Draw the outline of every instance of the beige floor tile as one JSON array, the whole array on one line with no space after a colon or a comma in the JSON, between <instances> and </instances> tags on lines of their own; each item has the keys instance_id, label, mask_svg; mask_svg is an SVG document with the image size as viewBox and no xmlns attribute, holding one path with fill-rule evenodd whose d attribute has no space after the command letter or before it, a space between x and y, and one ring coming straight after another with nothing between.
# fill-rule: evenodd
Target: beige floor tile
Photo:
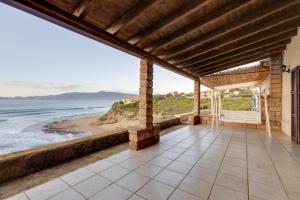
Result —
<instances>
[{"instance_id":1,"label":"beige floor tile","mask_svg":"<svg viewBox=\"0 0 300 200\"><path fill-rule=\"evenodd\" d=\"M250 180L254 181L268 185L276 187L282 187L282 185L279 178L277 174L273 174L265 173L261 171L258 171L249 169L248 171L249 179Z\"/></svg>"},{"instance_id":2,"label":"beige floor tile","mask_svg":"<svg viewBox=\"0 0 300 200\"><path fill-rule=\"evenodd\" d=\"M183 154L176 159L176 160L182 162L192 165L194 165L199 159L198 157L184 154Z\"/></svg>"},{"instance_id":3,"label":"beige floor tile","mask_svg":"<svg viewBox=\"0 0 300 200\"><path fill-rule=\"evenodd\" d=\"M158 174L163 168L155 165L148 164L144 164L144 165L132 172L142 175L143 175L149 178L152 178Z\"/></svg>"},{"instance_id":4,"label":"beige floor tile","mask_svg":"<svg viewBox=\"0 0 300 200\"><path fill-rule=\"evenodd\" d=\"M132 196L127 200L146 200L142 197L137 195L134 195Z\"/></svg>"},{"instance_id":5,"label":"beige floor tile","mask_svg":"<svg viewBox=\"0 0 300 200\"><path fill-rule=\"evenodd\" d=\"M213 160L205 159L200 159L196 164L196 165L201 167L206 168L213 171L218 171L221 164L221 163L222 162Z\"/></svg>"},{"instance_id":6,"label":"beige floor tile","mask_svg":"<svg viewBox=\"0 0 300 200\"><path fill-rule=\"evenodd\" d=\"M95 173L91 171L86 168L81 168L77 170L76 170L65 175L60 178L68 184L72 186L87 179L92 176L96 174Z\"/></svg>"},{"instance_id":7,"label":"beige floor tile","mask_svg":"<svg viewBox=\"0 0 300 200\"><path fill-rule=\"evenodd\" d=\"M210 195L209 200L248 200L248 197L246 193L243 193L233 190L220 186L216 185L215 184Z\"/></svg>"},{"instance_id":8,"label":"beige floor tile","mask_svg":"<svg viewBox=\"0 0 300 200\"><path fill-rule=\"evenodd\" d=\"M263 199L272 200L287 200L288 198L283 188L279 188L270 186L256 182L252 181L249 181L249 195L255 196Z\"/></svg>"},{"instance_id":9,"label":"beige floor tile","mask_svg":"<svg viewBox=\"0 0 300 200\"><path fill-rule=\"evenodd\" d=\"M188 164L175 160L175 161L170 164L167 168L168 169L172 170L176 172L182 173L183 174L187 174L192 167L192 165Z\"/></svg>"},{"instance_id":10,"label":"beige floor tile","mask_svg":"<svg viewBox=\"0 0 300 200\"><path fill-rule=\"evenodd\" d=\"M105 161L106 160L102 160L98 161L94 163L87 166L85 167L92 171L96 173L99 173L113 166L115 164Z\"/></svg>"},{"instance_id":11,"label":"beige floor tile","mask_svg":"<svg viewBox=\"0 0 300 200\"><path fill-rule=\"evenodd\" d=\"M76 191L73 189L71 188L58 194L50 198L49 200L84 200L85 198Z\"/></svg>"},{"instance_id":12,"label":"beige floor tile","mask_svg":"<svg viewBox=\"0 0 300 200\"><path fill-rule=\"evenodd\" d=\"M178 157L179 157L181 153L177 153L169 151L167 151L165 152L160 155L161 157L169 159L174 160Z\"/></svg>"},{"instance_id":13,"label":"beige floor tile","mask_svg":"<svg viewBox=\"0 0 300 200\"><path fill-rule=\"evenodd\" d=\"M175 172L167 169L165 169L161 171L158 175L154 177L154 179L171 186L176 187L184 177L184 175L180 173Z\"/></svg>"},{"instance_id":14,"label":"beige floor tile","mask_svg":"<svg viewBox=\"0 0 300 200\"><path fill-rule=\"evenodd\" d=\"M79 192L84 196L86 197L90 197L96 193L103 189L112 183L112 182L100 176L96 175L92 177L91 177L80 183L72 187L75 189Z\"/></svg>"},{"instance_id":15,"label":"beige floor tile","mask_svg":"<svg viewBox=\"0 0 300 200\"><path fill-rule=\"evenodd\" d=\"M169 149L168 150L168 151L176 153L181 154L185 151L187 150L187 148L179 147L173 147Z\"/></svg>"},{"instance_id":16,"label":"beige floor tile","mask_svg":"<svg viewBox=\"0 0 300 200\"><path fill-rule=\"evenodd\" d=\"M145 163L140 161L133 159L130 158L118 164L120 166L129 170L133 170L139 167Z\"/></svg>"},{"instance_id":17,"label":"beige floor tile","mask_svg":"<svg viewBox=\"0 0 300 200\"><path fill-rule=\"evenodd\" d=\"M135 173L131 173L118 180L116 183L121 186L132 192L135 192L140 189L143 185L147 183L150 179L144 176Z\"/></svg>"},{"instance_id":18,"label":"beige floor tile","mask_svg":"<svg viewBox=\"0 0 300 200\"><path fill-rule=\"evenodd\" d=\"M183 191L177 189L177 191L176 189L170 197L169 200L203 200L205 199L201 199L201 198L190 194Z\"/></svg>"},{"instance_id":19,"label":"beige floor tile","mask_svg":"<svg viewBox=\"0 0 300 200\"><path fill-rule=\"evenodd\" d=\"M129 170L118 166L113 166L113 167L106 170L100 173L100 175L112 181L116 181L127 174L127 173L131 172Z\"/></svg>"},{"instance_id":20,"label":"beige floor tile","mask_svg":"<svg viewBox=\"0 0 300 200\"><path fill-rule=\"evenodd\" d=\"M131 192L115 184L113 184L101 191L96 194L89 199L94 200L125 200L129 198L132 194Z\"/></svg>"},{"instance_id":21,"label":"beige floor tile","mask_svg":"<svg viewBox=\"0 0 300 200\"><path fill-rule=\"evenodd\" d=\"M153 180L152 180L149 182L138 191L137 194L147 199L148 200L165 200L170 196L174 189L173 187L167 185L157 181Z\"/></svg>"},{"instance_id":22,"label":"beige floor tile","mask_svg":"<svg viewBox=\"0 0 300 200\"><path fill-rule=\"evenodd\" d=\"M248 193L248 190L247 179L242 178L235 176L230 175L221 173L219 173L217 177L216 182L215 184L237 191L244 193Z\"/></svg>"},{"instance_id":23,"label":"beige floor tile","mask_svg":"<svg viewBox=\"0 0 300 200\"><path fill-rule=\"evenodd\" d=\"M24 192L31 200L42 200L47 199L69 188L69 186L61 180L59 179L55 179L38 186Z\"/></svg>"},{"instance_id":24,"label":"beige floor tile","mask_svg":"<svg viewBox=\"0 0 300 200\"><path fill-rule=\"evenodd\" d=\"M300 198L300 194L298 190L298 192L288 191L287 191L289 199L290 200L299 200Z\"/></svg>"},{"instance_id":25,"label":"beige floor tile","mask_svg":"<svg viewBox=\"0 0 300 200\"><path fill-rule=\"evenodd\" d=\"M225 156L223 162L223 164L226 164L238 167L247 168L247 161L242 159L230 157L229 156Z\"/></svg>"},{"instance_id":26,"label":"beige floor tile","mask_svg":"<svg viewBox=\"0 0 300 200\"><path fill-rule=\"evenodd\" d=\"M216 177L217 173L216 171L212 171L208 169L200 167L201 166L194 166L190 172L189 172L188 176L192 176L191 177L206 181L211 182L213 183Z\"/></svg>"},{"instance_id":27,"label":"beige floor tile","mask_svg":"<svg viewBox=\"0 0 300 200\"><path fill-rule=\"evenodd\" d=\"M288 191L292 191L295 192L300 193L300 179L298 177L294 176L281 176L281 179L284 186Z\"/></svg>"},{"instance_id":28,"label":"beige floor tile","mask_svg":"<svg viewBox=\"0 0 300 200\"><path fill-rule=\"evenodd\" d=\"M207 199L209 194L212 187L212 183L211 183L190 177L185 177L185 178L178 188L181 190L186 192L204 199Z\"/></svg>"},{"instance_id":29,"label":"beige floor tile","mask_svg":"<svg viewBox=\"0 0 300 200\"><path fill-rule=\"evenodd\" d=\"M247 170L244 168L237 167L225 164L222 164L221 168L220 169L220 173L228 174L231 175L246 179L247 179Z\"/></svg>"},{"instance_id":30,"label":"beige floor tile","mask_svg":"<svg viewBox=\"0 0 300 200\"><path fill-rule=\"evenodd\" d=\"M160 156L157 157L149 161L149 164L156 165L160 167L164 167L163 168L170 164L173 160L172 159L164 158Z\"/></svg>"}]
</instances>

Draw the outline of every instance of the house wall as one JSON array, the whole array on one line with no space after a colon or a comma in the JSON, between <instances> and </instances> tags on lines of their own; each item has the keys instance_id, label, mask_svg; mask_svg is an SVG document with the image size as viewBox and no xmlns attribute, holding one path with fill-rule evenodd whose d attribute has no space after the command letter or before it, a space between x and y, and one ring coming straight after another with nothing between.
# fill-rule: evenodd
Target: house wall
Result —
<instances>
[{"instance_id":1,"label":"house wall","mask_svg":"<svg viewBox=\"0 0 300 200\"><path fill-rule=\"evenodd\" d=\"M290 136L291 134L291 93L290 95L291 89L291 73L283 73L282 86L282 131L288 135ZM292 38L292 42L288 45L287 49L284 51L283 56L283 63L286 65L291 67L292 70L295 67L300 65L300 28L298 28L298 35Z\"/></svg>"}]
</instances>

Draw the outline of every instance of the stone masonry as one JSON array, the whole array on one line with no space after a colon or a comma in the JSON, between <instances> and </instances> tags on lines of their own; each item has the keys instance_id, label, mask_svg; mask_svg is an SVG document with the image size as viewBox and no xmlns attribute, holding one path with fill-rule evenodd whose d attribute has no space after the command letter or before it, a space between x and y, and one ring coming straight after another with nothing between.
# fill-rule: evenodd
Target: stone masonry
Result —
<instances>
[{"instance_id":1,"label":"stone masonry","mask_svg":"<svg viewBox=\"0 0 300 200\"><path fill-rule=\"evenodd\" d=\"M129 130L130 149L139 150L156 143L159 141L159 135L160 129L158 125L153 125L153 62L148 59L141 59L140 64L140 77L139 100L139 126Z\"/></svg>"},{"instance_id":2,"label":"stone masonry","mask_svg":"<svg viewBox=\"0 0 300 200\"><path fill-rule=\"evenodd\" d=\"M281 130L282 108L282 72L280 68L282 63L282 59L280 54L271 58L271 64L270 79L271 83L270 88L270 95L268 101L268 107L270 119L270 125L272 130Z\"/></svg>"},{"instance_id":3,"label":"stone masonry","mask_svg":"<svg viewBox=\"0 0 300 200\"><path fill-rule=\"evenodd\" d=\"M200 124L200 93L201 95L200 90L200 80L195 80L194 83L194 111L192 116L190 116L189 120L189 124L191 125L195 125Z\"/></svg>"}]
</instances>

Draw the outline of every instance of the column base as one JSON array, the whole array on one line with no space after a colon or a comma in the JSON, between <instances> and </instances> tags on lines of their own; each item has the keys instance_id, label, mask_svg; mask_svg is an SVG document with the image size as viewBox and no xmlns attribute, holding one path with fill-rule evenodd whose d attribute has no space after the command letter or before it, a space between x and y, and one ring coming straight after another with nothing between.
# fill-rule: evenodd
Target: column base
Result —
<instances>
[{"instance_id":1,"label":"column base","mask_svg":"<svg viewBox=\"0 0 300 200\"><path fill-rule=\"evenodd\" d=\"M129 130L129 148L133 150L139 150L145 148L154 144L158 143L160 139L160 127L157 125L155 125L151 128L139 128L139 127Z\"/></svg>"},{"instance_id":2,"label":"column base","mask_svg":"<svg viewBox=\"0 0 300 200\"><path fill-rule=\"evenodd\" d=\"M189 125L196 125L200 124L200 116L196 115L191 115L193 116L189 116Z\"/></svg>"}]
</instances>

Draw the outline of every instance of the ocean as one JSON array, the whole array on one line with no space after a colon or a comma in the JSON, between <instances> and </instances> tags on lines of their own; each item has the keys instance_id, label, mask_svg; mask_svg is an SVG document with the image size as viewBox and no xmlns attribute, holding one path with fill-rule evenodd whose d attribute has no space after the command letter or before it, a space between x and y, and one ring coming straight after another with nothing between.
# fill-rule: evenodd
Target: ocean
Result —
<instances>
[{"instance_id":1,"label":"ocean","mask_svg":"<svg viewBox=\"0 0 300 200\"><path fill-rule=\"evenodd\" d=\"M92 134L88 132L73 134L52 134L43 132L43 126L49 123L63 120L79 118L87 116L101 116L110 108L114 101L106 100L31 100L12 99L8 100L0 99L0 154L4 154L23 150L45 145L50 144L57 143L82 137L90 135Z\"/></svg>"}]
</instances>

